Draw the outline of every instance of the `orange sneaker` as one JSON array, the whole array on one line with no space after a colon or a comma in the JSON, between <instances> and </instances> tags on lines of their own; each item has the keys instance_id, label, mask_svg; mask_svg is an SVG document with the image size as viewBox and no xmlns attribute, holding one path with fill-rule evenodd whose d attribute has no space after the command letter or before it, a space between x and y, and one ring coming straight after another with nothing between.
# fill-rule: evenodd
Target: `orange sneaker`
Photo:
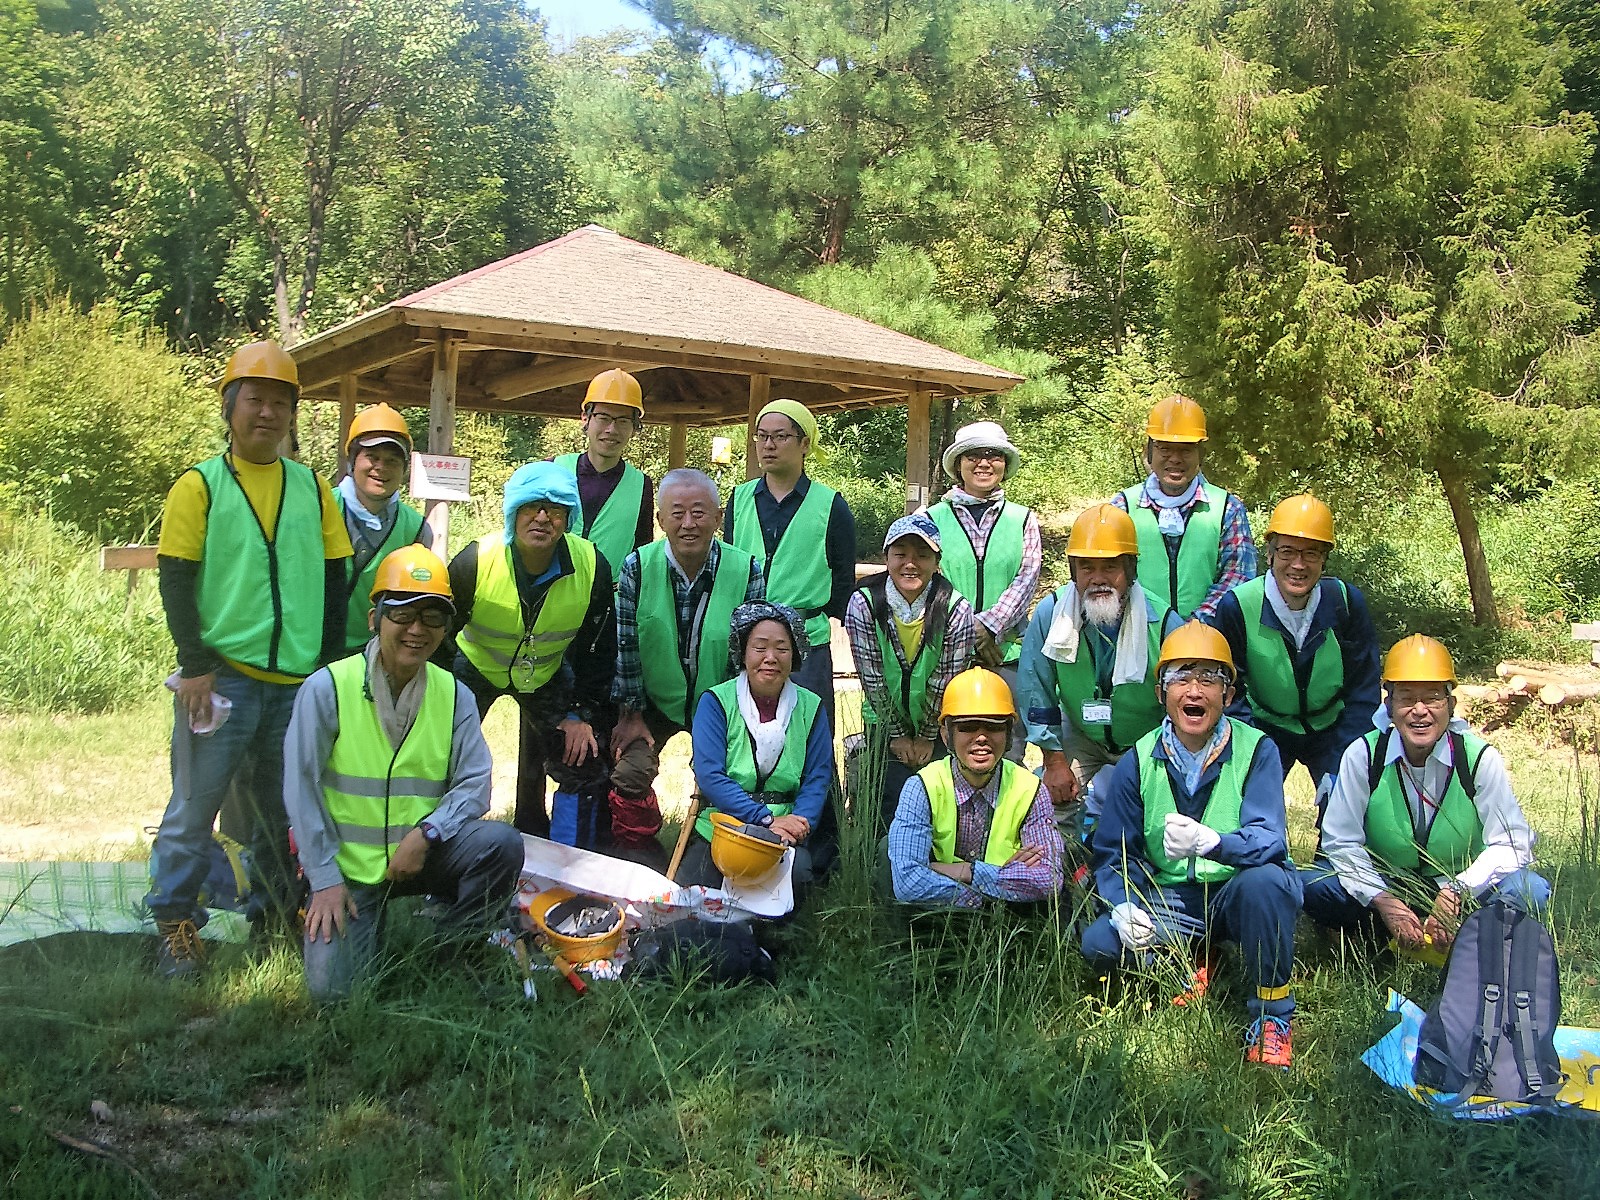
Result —
<instances>
[{"instance_id":1,"label":"orange sneaker","mask_svg":"<svg viewBox=\"0 0 1600 1200\"><path fill-rule=\"evenodd\" d=\"M1211 957L1208 953L1199 959L1191 975L1184 991L1173 998L1171 1004L1177 1007L1188 1007L1197 1004L1207 995L1212 982L1214 967Z\"/></svg>"},{"instance_id":2,"label":"orange sneaker","mask_svg":"<svg viewBox=\"0 0 1600 1200\"><path fill-rule=\"evenodd\" d=\"M1286 1070L1292 1065L1293 1056L1291 1023L1288 1017L1263 1016L1254 1022L1247 1033L1246 1044L1246 1060Z\"/></svg>"}]
</instances>

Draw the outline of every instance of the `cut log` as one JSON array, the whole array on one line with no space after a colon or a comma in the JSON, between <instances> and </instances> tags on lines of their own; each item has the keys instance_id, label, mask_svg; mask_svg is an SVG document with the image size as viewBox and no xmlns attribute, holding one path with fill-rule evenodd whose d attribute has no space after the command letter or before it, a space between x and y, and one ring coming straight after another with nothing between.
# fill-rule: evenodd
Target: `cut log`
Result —
<instances>
[{"instance_id":1,"label":"cut log","mask_svg":"<svg viewBox=\"0 0 1600 1200\"><path fill-rule=\"evenodd\" d=\"M1581 683L1567 682L1547 684L1539 688L1539 699L1545 704L1552 707L1600 696L1600 682Z\"/></svg>"}]
</instances>

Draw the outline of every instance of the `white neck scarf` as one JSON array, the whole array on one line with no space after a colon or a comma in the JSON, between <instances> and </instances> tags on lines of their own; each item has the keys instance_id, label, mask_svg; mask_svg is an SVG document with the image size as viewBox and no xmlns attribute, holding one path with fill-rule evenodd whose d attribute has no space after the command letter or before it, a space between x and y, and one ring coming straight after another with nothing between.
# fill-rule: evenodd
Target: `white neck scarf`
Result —
<instances>
[{"instance_id":1,"label":"white neck scarf","mask_svg":"<svg viewBox=\"0 0 1600 1200\"><path fill-rule=\"evenodd\" d=\"M775 718L771 721L763 721L749 688L748 672L741 672L736 678L736 692L740 712L753 743L756 766L762 776L768 775L775 769L784 747L788 728L797 700L798 689L791 681L786 681L778 700Z\"/></svg>"},{"instance_id":2,"label":"white neck scarf","mask_svg":"<svg viewBox=\"0 0 1600 1200\"><path fill-rule=\"evenodd\" d=\"M1297 648L1303 648L1320 601L1320 586L1313 589L1305 607L1298 611L1291 608L1282 594L1274 575L1269 571L1265 577L1265 595L1274 613L1293 638Z\"/></svg>"},{"instance_id":3,"label":"white neck scarf","mask_svg":"<svg viewBox=\"0 0 1600 1200\"><path fill-rule=\"evenodd\" d=\"M399 749L416 719L426 688L426 663L421 667L407 684L395 696L392 681L383 667L379 653L379 639L373 636L365 650L370 688L381 726L393 749Z\"/></svg>"},{"instance_id":4,"label":"white neck scarf","mask_svg":"<svg viewBox=\"0 0 1600 1200\"><path fill-rule=\"evenodd\" d=\"M345 502L345 510L368 529L375 531L382 530L400 502L398 488L387 502L382 513L373 513L363 504L357 492L352 475L347 475L338 484L338 493Z\"/></svg>"},{"instance_id":5,"label":"white neck scarf","mask_svg":"<svg viewBox=\"0 0 1600 1200\"><path fill-rule=\"evenodd\" d=\"M1155 475L1152 471L1145 481L1144 492L1146 497L1157 510L1159 531L1165 536L1182 536L1187 521L1183 511L1193 502L1203 482L1203 475L1198 473L1184 492L1177 496L1167 495L1161 488Z\"/></svg>"},{"instance_id":6,"label":"white neck scarf","mask_svg":"<svg viewBox=\"0 0 1600 1200\"><path fill-rule=\"evenodd\" d=\"M953 505L959 505L973 507L981 507L1004 500L1004 488L998 488L986 498L982 498L971 495L958 485L949 489L945 496L945 500Z\"/></svg>"},{"instance_id":7,"label":"white neck scarf","mask_svg":"<svg viewBox=\"0 0 1600 1200\"><path fill-rule=\"evenodd\" d=\"M1116 651L1112 678L1113 686L1144 681L1149 668L1147 626L1149 622L1149 602L1141 587L1134 582L1129 589L1116 639ZM1057 599L1052 621L1042 649L1045 656L1057 662L1075 663L1081 641L1081 631L1084 618L1083 601L1074 584L1069 583Z\"/></svg>"}]
</instances>

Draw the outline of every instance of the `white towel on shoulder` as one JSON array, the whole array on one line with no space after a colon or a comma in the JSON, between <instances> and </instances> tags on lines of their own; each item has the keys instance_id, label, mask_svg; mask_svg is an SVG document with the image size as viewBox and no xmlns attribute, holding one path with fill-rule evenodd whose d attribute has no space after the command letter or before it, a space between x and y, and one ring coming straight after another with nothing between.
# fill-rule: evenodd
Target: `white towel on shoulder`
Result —
<instances>
[{"instance_id":1,"label":"white towel on shoulder","mask_svg":"<svg viewBox=\"0 0 1600 1200\"><path fill-rule=\"evenodd\" d=\"M1112 680L1113 686L1144 681L1149 668L1148 637L1146 630L1150 620L1149 602L1140 585L1135 583L1130 586L1117 638ZM1058 598L1042 650L1046 657L1058 662L1071 663L1076 661L1081 637L1082 601L1075 584L1069 583Z\"/></svg>"}]
</instances>

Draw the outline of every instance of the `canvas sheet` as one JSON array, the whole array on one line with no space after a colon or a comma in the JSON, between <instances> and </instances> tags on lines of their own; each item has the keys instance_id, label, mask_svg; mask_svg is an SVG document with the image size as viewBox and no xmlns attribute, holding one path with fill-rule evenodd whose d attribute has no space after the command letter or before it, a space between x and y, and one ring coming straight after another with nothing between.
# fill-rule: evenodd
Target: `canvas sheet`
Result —
<instances>
[{"instance_id":1,"label":"canvas sheet","mask_svg":"<svg viewBox=\"0 0 1600 1200\"><path fill-rule=\"evenodd\" d=\"M106 862L57 861L53 862L0 862L0 946L69 932L154 933L154 924L142 901L150 887L148 861ZM249 935L249 923L242 913L212 909L201 936L209 940L244 942Z\"/></svg>"}]
</instances>

